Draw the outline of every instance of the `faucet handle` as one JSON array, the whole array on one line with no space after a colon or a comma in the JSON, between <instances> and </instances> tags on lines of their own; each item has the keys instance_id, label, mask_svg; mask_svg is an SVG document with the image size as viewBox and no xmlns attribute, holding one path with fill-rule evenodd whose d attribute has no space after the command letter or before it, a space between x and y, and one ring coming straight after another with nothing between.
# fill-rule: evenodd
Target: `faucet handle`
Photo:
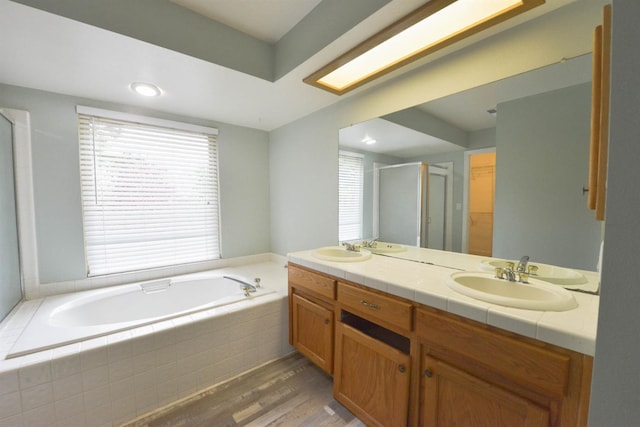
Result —
<instances>
[{"instance_id":1,"label":"faucet handle","mask_svg":"<svg viewBox=\"0 0 640 427\"><path fill-rule=\"evenodd\" d=\"M528 274L533 276L537 275L537 272L539 267L535 265L529 265L528 268Z\"/></svg>"},{"instance_id":2,"label":"faucet handle","mask_svg":"<svg viewBox=\"0 0 640 427\"><path fill-rule=\"evenodd\" d=\"M499 279L504 279L505 269L503 268L497 267L499 268L495 268L495 277Z\"/></svg>"},{"instance_id":3,"label":"faucet handle","mask_svg":"<svg viewBox=\"0 0 640 427\"><path fill-rule=\"evenodd\" d=\"M359 252L361 247L356 244L351 244L347 242L344 242L341 244L345 247L347 251Z\"/></svg>"},{"instance_id":4,"label":"faucet handle","mask_svg":"<svg viewBox=\"0 0 640 427\"><path fill-rule=\"evenodd\" d=\"M526 284L530 283L528 281L529 277L529 273L525 272L521 272L517 274L519 275L519 281L522 283Z\"/></svg>"},{"instance_id":5,"label":"faucet handle","mask_svg":"<svg viewBox=\"0 0 640 427\"><path fill-rule=\"evenodd\" d=\"M513 271L515 267L515 263L513 262L508 262L506 263L507 267L506 268L512 271Z\"/></svg>"}]
</instances>

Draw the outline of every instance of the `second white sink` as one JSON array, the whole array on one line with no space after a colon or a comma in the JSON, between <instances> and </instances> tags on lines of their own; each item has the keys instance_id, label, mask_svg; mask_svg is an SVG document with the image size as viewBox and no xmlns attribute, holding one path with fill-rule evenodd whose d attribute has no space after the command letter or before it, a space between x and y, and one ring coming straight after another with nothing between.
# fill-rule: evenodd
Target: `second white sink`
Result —
<instances>
[{"instance_id":1,"label":"second white sink","mask_svg":"<svg viewBox=\"0 0 640 427\"><path fill-rule=\"evenodd\" d=\"M545 311L566 311L574 308L578 305L573 295L568 291L562 288L539 280L529 279L529 283L512 282L494 277L493 273L477 272L458 272L451 275L447 283L453 290L470 297L490 303L516 308Z\"/></svg>"}]
</instances>

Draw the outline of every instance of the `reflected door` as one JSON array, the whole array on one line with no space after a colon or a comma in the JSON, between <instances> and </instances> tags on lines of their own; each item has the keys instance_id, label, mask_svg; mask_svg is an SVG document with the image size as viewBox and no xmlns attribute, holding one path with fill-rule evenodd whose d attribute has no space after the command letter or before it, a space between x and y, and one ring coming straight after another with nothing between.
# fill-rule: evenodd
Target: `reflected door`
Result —
<instances>
[{"instance_id":1,"label":"reflected door","mask_svg":"<svg viewBox=\"0 0 640 427\"><path fill-rule=\"evenodd\" d=\"M410 163L380 168L378 172L379 207L378 212L378 236L381 241L424 247L427 243L427 204L428 176L426 163Z\"/></svg>"},{"instance_id":2,"label":"reflected door","mask_svg":"<svg viewBox=\"0 0 640 427\"><path fill-rule=\"evenodd\" d=\"M495 172L496 152L486 153L471 155L469 161L469 207L468 230L468 253L471 254L485 256L492 256L495 185Z\"/></svg>"},{"instance_id":3,"label":"reflected door","mask_svg":"<svg viewBox=\"0 0 640 427\"><path fill-rule=\"evenodd\" d=\"M428 248L441 250L445 250L445 213L446 191L446 175L441 175L429 172L429 193L428 198L429 202L428 207L429 218L428 231Z\"/></svg>"},{"instance_id":4,"label":"reflected door","mask_svg":"<svg viewBox=\"0 0 640 427\"><path fill-rule=\"evenodd\" d=\"M20 270L15 192L13 153L13 134L12 123L0 114L0 320L4 318L19 301L22 297L21 277Z\"/></svg>"}]
</instances>

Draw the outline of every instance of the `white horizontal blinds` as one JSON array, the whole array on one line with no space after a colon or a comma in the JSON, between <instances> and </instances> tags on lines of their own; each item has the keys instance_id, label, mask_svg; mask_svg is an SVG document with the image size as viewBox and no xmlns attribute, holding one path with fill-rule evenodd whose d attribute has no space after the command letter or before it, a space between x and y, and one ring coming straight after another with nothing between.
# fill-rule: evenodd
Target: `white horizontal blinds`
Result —
<instances>
[{"instance_id":1,"label":"white horizontal blinds","mask_svg":"<svg viewBox=\"0 0 640 427\"><path fill-rule=\"evenodd\" d=\"M86 257L90 276L139 270L209 260L220 258L219 241L219 211L216 136L210 134L174 129L87 115L79 113L80 163Z\"/></svg>"},{"instance_id":2,"label":"white horizontal blinds","mask_svg":"<svg viewBox=\"0 0 640 427\"><path fill-rule=\"evenodd\" d=\"M343 152L341 151L339 156L339 241L362 239L363 193L363 156L356 153Z\"/></svg>"}]
</instances>

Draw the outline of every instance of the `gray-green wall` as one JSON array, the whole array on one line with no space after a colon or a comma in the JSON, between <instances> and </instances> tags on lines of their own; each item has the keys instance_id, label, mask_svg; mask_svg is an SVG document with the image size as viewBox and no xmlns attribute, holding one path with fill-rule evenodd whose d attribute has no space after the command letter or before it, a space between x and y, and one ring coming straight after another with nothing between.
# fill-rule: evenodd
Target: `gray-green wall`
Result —
<instances>
[{"instance_id":1,"label":"gray-green wall","mask_svg":"<svg viewBox=\"0 0 640 427\"><path fill-rule=\"evenodd\" d=\"M30 111L32 127L31 131L36 227L38 243L38 263L41 284L85 278L85 267L79 175L78 144L76 105L86 105L219 128L218 142L221 207L221 247L223 257L228 258L270 251L269 140L267 132L225 124L171 115L150 110L110 104L8 85L0 85L0 106Z\"/></svg>"},{"instance_id":2,"label":"gray-green wall","mask_svg":"<svg viewBox=\"0 0 640 427\"><path fill-rule=\"evenodd\" d=\"M591 84L584 84L503 103L498 106L496 141L496 187L493 252L495 257L514 258L529 255L534 261L590 270L596 269L601 237L601 224L595 220L593 212L587 209L586 195L582 194L582 188L588 184L588 161L590 134L590 112Z\"/></svg>"},{"instance_id":3,"label":"gray-green wall","mask_svg":"<svg viewBox=\"0 0 640 427\"><path fill-rule=\"evenodd\" d=\"M637 19L640 14L640 2L633 0L614 0L613 5L612 65L609 158L607 186L605 237L596 349L589 417L589 425L593 427L608 426L638 426L640 418L640 406L638 402L640 387L638 363L640 359L640 335L638 331L638 308L640 304L640 281L638 277L638 256L640 249L640 169L637 164L640 157L640 123L638 112L640 108L640 51L637 45L640 35Z\"/></svg>"}]
</instances>

